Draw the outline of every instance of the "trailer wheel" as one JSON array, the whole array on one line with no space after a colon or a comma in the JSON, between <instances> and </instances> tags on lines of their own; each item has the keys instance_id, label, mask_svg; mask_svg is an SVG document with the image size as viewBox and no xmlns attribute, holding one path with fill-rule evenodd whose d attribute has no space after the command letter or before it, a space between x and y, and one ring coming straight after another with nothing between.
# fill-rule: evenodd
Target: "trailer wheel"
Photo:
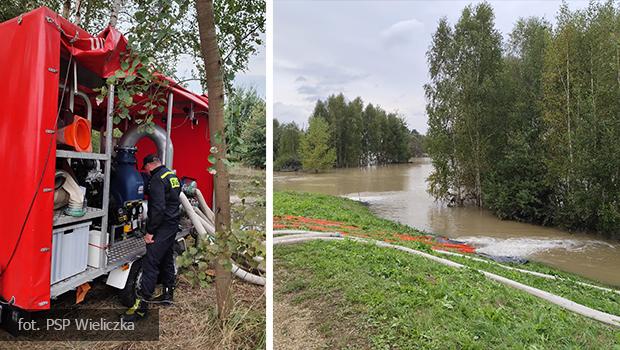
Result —
<instances>
[{"instance_id":1,"label":"trailer wheel","mask_svg":"<svg viewBox=\"0 0 620 350\"><path fill-rule=\"evenodd\" d=\"M127 281L124 288L119 291L119 297L122 305L126 307L130 307L134 305L136 298L138 289L140 285L140 281L142 274L142 259L138 259L132 264Z\"/></svg>"}]
</instances>

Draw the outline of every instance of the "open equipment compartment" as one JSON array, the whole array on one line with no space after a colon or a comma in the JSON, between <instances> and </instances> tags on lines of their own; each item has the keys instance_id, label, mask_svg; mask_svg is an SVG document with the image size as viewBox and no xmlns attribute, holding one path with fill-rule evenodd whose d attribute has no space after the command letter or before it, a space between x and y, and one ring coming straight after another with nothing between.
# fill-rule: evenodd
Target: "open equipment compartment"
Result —
<instances>
[{"instance_id":1,"label":"open equipment compartment","mask_svg":"<svg viewBox=\"0 0 620 350\"><path fill-rule=\"evenodd\" d=\"M136 176L139 165L135 160L149 153L159 153L172 170L172 147L174 143L174 170L180 176L196 179L210 207L213 199L213 176L206 171L209 165L207 152L197 155L196 150L207 150L211 147L208 135L208 97L194 94L167 77L167 109L154 115L156 135L142 133L126 121L116 126L125 136L119 140L113 137L113 116L115 104L115 85L108 85L104 101L97 99L97 88L105 87L105 79L120 69L120 53L127 50L127 41L116 29L109 27L94 37L47 8L42 7L0 24L0 75L6 83L0 83L0 95L4 96L0 109L0 160L12 170L0 173L0 193L10 194L11 201L0 201L4 234L0 246L0 323L9 330L19 318L31 312L49 309L52 299L98 277L108 275L107 283L124 291L136 281L128 279L129 271L146 251L142 233L146 218L144 188ZM74 180L77 186L84 188L86 201L81 206L72 202L71 211L54 211L55 199L59 191L59 177ZM118 184L112 184L113 174L125 166L121 179L131 173L135 196L116 196ZM76 138L71 141L71 133L83 132L85 126L90 129L90 144L80 142L89 140ZM188 235L192 229L191 222L179 228L178 239ZM144 96L136 95L134 99L137 106ZM70 195L76 193L75 187L64 190ZM130 109L130 114L137 115L140 107ZM62 129L73 123L74 128L68 132ZM68 116L74 118L64 124L60 121ZM75 256L68 258L64 256L68 250Z\"/></svg>"}]
</instances>

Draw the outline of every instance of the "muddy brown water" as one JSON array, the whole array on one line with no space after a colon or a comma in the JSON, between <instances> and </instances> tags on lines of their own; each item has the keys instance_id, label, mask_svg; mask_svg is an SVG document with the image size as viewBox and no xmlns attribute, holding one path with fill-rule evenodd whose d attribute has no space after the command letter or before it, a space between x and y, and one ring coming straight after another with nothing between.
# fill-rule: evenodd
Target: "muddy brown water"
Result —
<instances>
[{"instance_id":1,"label":"muddy brown water","mask_svg":"<svg viewBox=\"0 0 620 350\"><path fill-rule=\"evenodd\" d=\"M371 210L381 217L403 223L424 231L445 236L467 242L477 247L480 252L496 255L523 257L614 286L620 286L620 242L606 239L595 234L573 233L554 228L498 219L487 211L469 207L450 208L440 202L436 202L426 191L427 185L425 180L432 171L432 165L429 158L420 158L410 164L352 169L338 169L320 174L290 173L274 173L274 189L321 193L342 196L368 203Z\"/></svg>"}]
</instances>

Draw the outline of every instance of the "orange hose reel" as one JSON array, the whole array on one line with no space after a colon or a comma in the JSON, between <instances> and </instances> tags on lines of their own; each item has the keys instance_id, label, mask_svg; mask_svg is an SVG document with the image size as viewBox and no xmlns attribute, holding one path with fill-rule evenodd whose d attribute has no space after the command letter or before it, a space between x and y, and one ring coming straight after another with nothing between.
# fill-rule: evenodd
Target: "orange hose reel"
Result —
<instances>
[{"instance_id":1,"label":"orange hose reel","mask_svg":"<svg viewBox=\"0 0 620 350\"><path fill-rule=\"evenodd\" d=\"M91 122L86 119L76 115L74 115L74 121L70 124L62 128L57 131L57 142L63 144L69 145L79 152L92 152L91 131Z\"/></svg>"}]
</instances>

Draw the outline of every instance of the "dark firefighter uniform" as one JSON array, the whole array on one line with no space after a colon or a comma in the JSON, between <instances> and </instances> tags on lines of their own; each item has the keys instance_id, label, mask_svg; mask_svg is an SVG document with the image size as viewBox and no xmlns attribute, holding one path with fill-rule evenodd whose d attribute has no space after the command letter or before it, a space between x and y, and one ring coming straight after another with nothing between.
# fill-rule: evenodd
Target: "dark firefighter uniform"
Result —
<instances>
[{"instance_id":1,"label":"dark firefighter uniform","mask_svg":"<svg viewBox=\"0 0 620 350\"><path fill-rule=\"evenodd\" d=\"M178 230L180 218L180 198L181 188L180 181L172 171L161 165L150 172L151 177L148 186L148 216L146 228L148 234L152 234L154 243L146 244L146 254L141 261L143 270L137 298L134 306L125 313L124 318L132 321L145 315L147 310L145 302L172 302L172 295L175 282L175 273L173 247ZM162 295L155 299L151 299L159 276L160 276L164 289ZM152 161L148 155L145 159L145 163Z\"/></svg>"},{"instance_id":2,"label":"dark firefighter uniform","mask_svg":"<svg viewBox=\"0 0 620 350\"><path fill-rule=\"evenodd\" d=\"M146 244L147 252L143 260L143 271L140 290L141 296L148 300L153 294L158 277L161 273L161 279L165 290L174 288L175 276L173 247L178 230L180 217L180 202L179 198L181 191L180 181L173 172L162 165L151 171L151 177L148 188L149 199L148 206L147 232L153 235L154 243Z\"/></svg>"}]
</instances>

